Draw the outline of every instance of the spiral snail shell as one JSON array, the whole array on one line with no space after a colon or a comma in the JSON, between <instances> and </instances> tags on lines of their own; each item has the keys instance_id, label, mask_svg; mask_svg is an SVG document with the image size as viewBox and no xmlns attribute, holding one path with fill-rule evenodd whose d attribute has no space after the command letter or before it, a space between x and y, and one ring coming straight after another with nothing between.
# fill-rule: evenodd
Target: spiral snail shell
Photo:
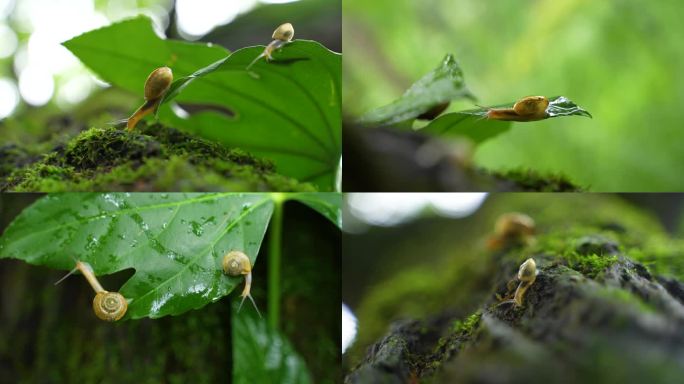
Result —
<instances>
[{"instance_id":1,"label":"spiral snail shell","mask_svg":"<svg viewBox=\"0 0 684 384\"><path fill-rule=\"evenodd\" d=\"M122 318L126 314L128 301L119 292L109 292L104 289L97 279L91 266L87 263L77 260L75 268L54 284L56 285L75 272L80 271L96 293L93 303L93 310L96 316L101 319L107 321L116 321Z\"/></svg>"},{"instance_id":2,"label":"spiral snail shell","mask_svg":"<svg viewBox=\"0 0 684 384\"><path fill-rule=\"evenodd\" d=\"M240 251L229 251L223 258L222 262L223 272L228 275L233 277L245 275L245 285L241 295L242 299L239 306L238 311L239 312L244 302L245 298L249 298L260 317L261 315L255 302L250 292L251 288L252 276L251 272L252 268L251 263L247 255Z\"/></svg>"},{"instance_id":3,"label":"spiral snail shell","mask_svg":"<svg viewBox=\"0 0 684 384\"><path fill-rule=\"evenodd\" d=\"M156 109L164 95L168 90L173 80L173 75L172 70L168 67L161 67L154 70L148 77L145 82L144 89L144 93L145 103L135 111L133 115L127 120L127 127L130 132L133 129L141 119Z\"/></svg>"},{"instance_id":4,"label":"spiral snail shell","mask_svg":"<svg viewBox=\"0 0 684 384\"><path fill-rule=\"evenodd\" d=\"M97 293L93 301L93 310L96 316L101 319L107 321L116 321L122 318L125 314L127 310L127 301L119 292L112 292L102 291Z\"/></svg>"},{"instance_id":5,"label":"spiral snail shell","mask_svg":"<svg viewBox=\"0 0 684 384\"><path fill-rule=\"evenodd\" d=\"M544 96L528 96L516 102L512 108L492 108L488 110L486 115L487 119L509 121L519 121L523 122L528 121L534 121L543 119L547 117L546 109L549 107L549 100Z\"/></svg>"},{"instance_id":6,"label":"spiral snail shell","mask_svg":"<svg viewBox=\"0 0 684 384\"><path fill-rule=\"evenodd\" d=\"M522 306L523 297L527 289L533 284L536 279L538 272L536 268L536 263L533 258L529 258L520 266L517 277L521 281L515 293L514 298L515 303L519 306Z\"/></svg>"}]
</instances>

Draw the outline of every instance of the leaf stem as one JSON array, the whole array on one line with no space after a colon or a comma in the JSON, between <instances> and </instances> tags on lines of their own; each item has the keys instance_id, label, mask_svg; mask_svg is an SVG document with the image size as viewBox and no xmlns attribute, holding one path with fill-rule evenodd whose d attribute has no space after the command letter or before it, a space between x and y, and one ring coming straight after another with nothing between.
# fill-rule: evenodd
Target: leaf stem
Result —
<instances>
[{"instance_id":1,"label":"leaf stem","mask_svg":"<svg viewBox=\"0 0 684 384\"><path fill-rule=\"evenodd\" d=\"M273 329L278 329L280 313L280 281L281 259L282 232L283 212L283 205L285 201L285 196L278 194L272 194L274 205L273 216L271 222L268 256L268 312L267 316L269 326Z\"/></svg>"}]
</instances>

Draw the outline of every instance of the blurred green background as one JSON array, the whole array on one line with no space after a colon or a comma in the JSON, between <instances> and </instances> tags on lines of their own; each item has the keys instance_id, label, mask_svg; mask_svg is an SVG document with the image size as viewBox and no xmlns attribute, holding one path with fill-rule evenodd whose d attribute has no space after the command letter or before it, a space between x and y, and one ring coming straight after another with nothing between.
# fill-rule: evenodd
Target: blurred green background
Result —
<instances>
[{"instance_id":1,"label":"blurred green background","mask_svg":"<svg viewBox=\"0 0 684 384\"><path fill-rule=\"evenodd\" d=\"M343 4L344 104L346 117L354 117L396 99L417 79L437 66L446 53L454 53L463 68L467 84L483 106L514 101L526 95L566 96L592 113L593 119L571 117L531 123L515 123L512 130L482 145L474 157L478 165L499 170L521 167L564 173L583 186L596 191L684 191L684 135L679 115L684 97L684 79L682 75L684 28L680 20L684 3L672 0L645 3L635 0L592 1L584 0L504 0L500 1L454 0L345 0ZM450 111L473 107L468 102L452 103Z\"/></svg>"}]
</instances>

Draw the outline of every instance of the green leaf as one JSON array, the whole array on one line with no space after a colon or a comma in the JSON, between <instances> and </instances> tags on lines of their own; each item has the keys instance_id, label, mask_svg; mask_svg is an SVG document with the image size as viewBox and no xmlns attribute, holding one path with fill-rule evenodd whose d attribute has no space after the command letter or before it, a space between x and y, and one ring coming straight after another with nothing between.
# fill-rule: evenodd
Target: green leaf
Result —
<instances>
[{"instance_id":1,"label":"green leaf","mask_svg":"<svg viewBox=\"0 0 684 384\"><path fill-rule=\"evenodd\" d=\"M287 195L289 199L296 200L306 205L320 213L340 228L341 228L342 224L341 208L342 202L342 193L289 193Z\"/></svg>"},{"instance_id":2,"label":"green leaf","mask_svg":"<svg viewBox=\"0 0 684 384\"><path fill-rule=\"evenodd\" d=\"M272 61L259 60L248 72L245 67L263 51L264 47L251 47L238 50L226 58L196 72L190 77L176 80L166 101L174 98L190 115L181 117L168 108L159 108L160 119L170 125L181 128L230 147L238 147L275 162L279 173L317 185L320 190L334 191L335 175L341 155L341 124L340 97L341 56L313 41L295 40L274 53Z\"/></svg>"},{"instance_id":3,"label":"green leaf","mask_svg":"<svg viewBox=\"0 0 684 384\"><path fill-rule=\"evenodd\" d=\"M233 382L237 384L246 383L260 383L305 384L311 382L311 378L304 360L298 355L285 337L272 328L268 327L264 319L258 319L244 312L237 314L234 308L232 320L233 336Z\"/></svg>"},{"instance_id":4,"label":"green leaf","mask_svg":"<svg viewBox=\"0 0 684 384\"><path fill-rule=\"evenodd\" d=\"M154 32L151 20L144 16L139 16L82 34L63 43L77 58L105 81L136 94L142 98L145 80L154 69L165 65L171 68L176 78L184 77L207 65L230 54L225 48L208 44L192 43L162 39Z\"/></svg>"},{"instance_id":5,"label":"green leaf","mask_svg":"<svg viewBox=\"0 0 684 384\"><path fill-rule=\"evenodd\" d=\"M487 120L480 116L465 112L457 112L443 115L436 119L426 126L419 130L422 132L435 135L467 137L477 145L485 141L509 130L511 126L511 122L507 121Z\"/></svg>"},{"instance_id":6,"label":"green leaf","mask_svg":"<svg viewBox=\"0 0 684 384\"><path fill-rule=\"evenodd\" d=\"M385 125L391 125L413 119L426 112L437 105L461 98L475 99L466 87L462 70L452 55L448 54L444 59L441 65L423 77L411 86L401 97L390 104L368 112L358 120L362 124Z\"/></svg>"},{"instance_id":7,"label":"green leaf","mask_svg":"<svg viewBox=\"0 0 684 384\"><path fill-rule=\"evenodd\" d=\"M445 114L437 118L424 127L419 130L423 132L436 135L460 136L470 138L474 143L478 144L509 130L512 122L508 121L491 120L487 119L487 113L490 108L481 107L476 109ZM549 105L546 110L547 116L545 119L563 116L570 116L574 115L579 116L592 117L590 113L563 96L557 96L549 99ZM491 108L512 108L515 102L495 106Z\"/></svg>"},{"instance_id":8,"label":"green leaf","mask_svg":"<svg viewBox=\"0 0 684 384\"><path fill-rule=\"evenodd\" d=\"M126 318L157 317L179 314L189 310L199 308L228 294L243 281L243 277L229 277L222 274L221 257L230 250L241 250L249 256L253 266L273 210L273 201L270 194L125 194L121 193L101 194L49 194L23 211L11 224L0 239L0 258L17 258L32 264L67 270L73 268L76 260L85 261L91 265L96 275L105 275L131 268L135 269L135 274L121 287L104 287L109 290L118 291L130 301Z\"/></svg>"}]
</instances>

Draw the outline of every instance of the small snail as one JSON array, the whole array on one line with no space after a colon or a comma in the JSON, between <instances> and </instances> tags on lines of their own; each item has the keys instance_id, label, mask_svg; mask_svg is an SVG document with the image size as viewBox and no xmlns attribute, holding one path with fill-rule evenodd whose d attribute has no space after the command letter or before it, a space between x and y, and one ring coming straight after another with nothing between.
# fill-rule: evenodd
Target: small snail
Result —
<instances>
[{"instance_id":1,"label":"small snail","mask_svg":"<svg viewBox=\"0 0 684 384\"><path fill-rule=\"evenodd\" d=\"M133 130L137 124L141 119L155 110L158 106L162 98L169 88L173 80L172 70L168 67L161 67L154 70L148 77L145 83L144 90L145 103L127 120L127 127L129 131Z\"/></svg>"},{"instance_id":2,"label":"small snail","mask_svg":"<svg viewBox=\"0 0 684 384\"><path fill-rule=\"evenodd\" d=\"M533 284L536 279L538 272L536 268L536 263L533 258L528 258L525 262L520 265L517 278L520 282L511 300L509 295L504 298L510 298L498 304L500 305L513 303L517 306L522 306L525 293L529 287ZM514 280L511 280L507 285L510 293ZM500 300L505 300L497 294L496 296Z\"/></svg>"},{"instance_id":3,"label":"small snail","mask_svg":"<svg viewBox=\"0 0 684 384\"><path fill-rule=\"evenodd\" d=\"M76 267L61 279L54 284L56 285L78 270L82 273L96 293L93 303L93 310L96 316L101 319L107 321L116 321L122 318L125 314L127 310L127 301L119 292L108 292L103 288L97 279L90 265L80 261L76 261Z\"/></svg>"},{"instance_id":4,"label":"small snail","mask_svg":"<svg viewBox=\"0 0 684 384\"><path fill-rule=\"evenodd\" d=\"M517 288L513 299L518 306L522 306L523 297L526 291L534 282L538 273L534 259L528 258L520 267L518 273L518 279L521 281Z\"/></svg>"},{"instance_id":5,"label":"small snail","mask_svg":"<svg viewBox=\"0 0 684 384\"><path fill-rule=\"evenodd\" d=\"M246 69L249 70L257 61L263 57L268 61L272 60L272 52L280 48L293 39L294 33L294 29L291 23L284 23L277 28L273 33L272 37L274 40L266 46L263 52L258 56L248 65Z\"/></svg>"},{"instance_id":6,"label":"small snail","mask_svg":"<svg viewBox=\"0 0 684 384\"><path fill-rule=\"evenodd\" d=\"M549 104L548 98L541 96L528 96L516 102L512 108L489 108L486 114L486 118L492 120L515 121L519 121L523 122L541 120L547 117L546 109L548 108Z\"/></svg>"},{"instance_id":7,"label":"small snail","mask_svg":"<svg viewBox=\"0 0 684 384\"><path fill-rule=\"evenodd\" d=\"M497 220L495 226L494 235L487 241L487 247L491 250L498 250L511 245L529 245L534 243L535 224L533 219L525 214L513 212L501 215Z\"/></svg>"},{"instance_id":8,"label":"small snail","mask_svg":"<svg viewBox=\"0 0 684 384\"><path fill-rule=\"evenodd\" d=\"M251 264L249 259L243 252L237 251L229 251L224 257L222 263L224 273L230 276L236 277L237 276L245 275L245 285L241 294L242 300L237 311L239 312L244 302L245 298L249 298L260 317L261 315L255 302L250 293L252 279L251 268Z\"/></svg>"}]
</instances>

